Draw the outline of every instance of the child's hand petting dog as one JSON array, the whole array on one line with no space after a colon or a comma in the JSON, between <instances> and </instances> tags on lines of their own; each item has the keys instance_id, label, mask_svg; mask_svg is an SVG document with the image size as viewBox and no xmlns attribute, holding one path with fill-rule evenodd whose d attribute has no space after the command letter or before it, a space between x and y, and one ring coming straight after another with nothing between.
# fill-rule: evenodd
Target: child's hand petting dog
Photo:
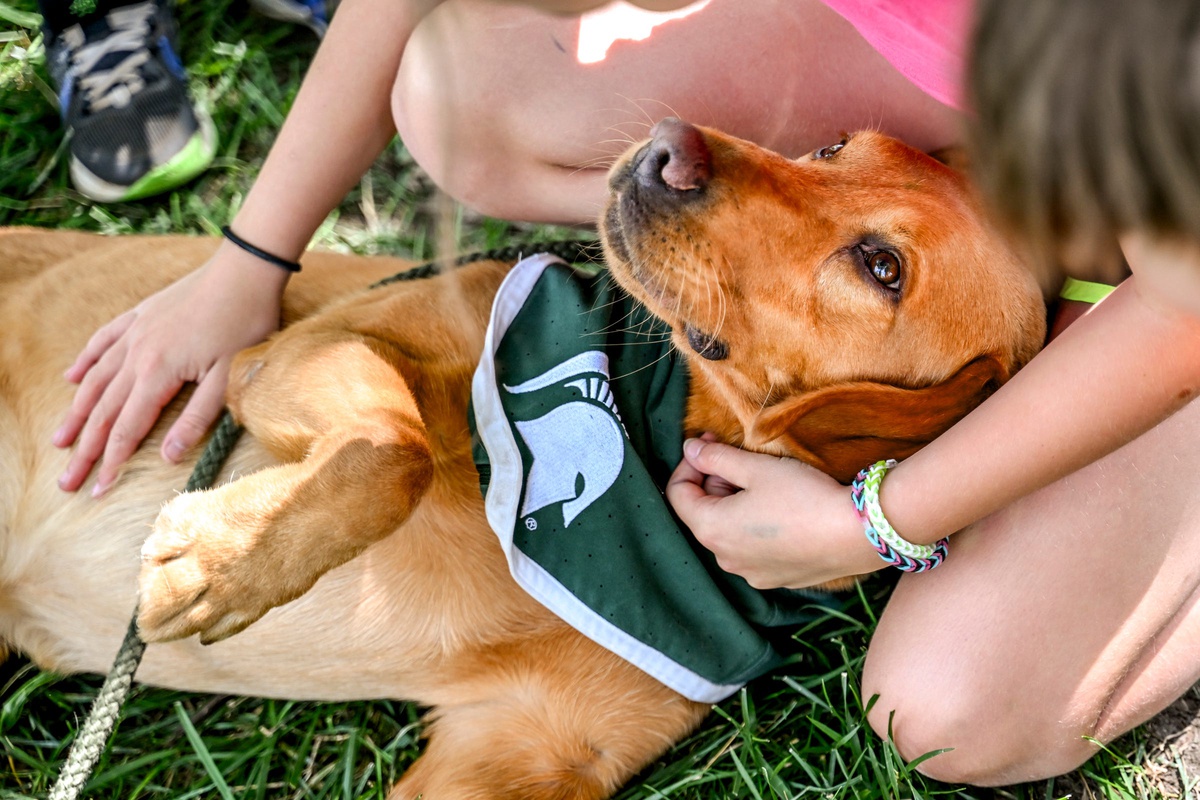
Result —
<instances>
[{"instance_id":1,"label":"child's hand petting dog","mask_svg":"<svg viewBox=\"0 0 1200 800\"><path fill-rule=\"evenodd\" d=\"M120 469L150 431L163 407L189 382L196 386L185 408L163 439L162 457L178 463L192 446L202 439L224 405L224 394L232 353L257 343L278 328L285 272L226 245L224 261L213 260L99 329L65 374L68 381L79 384L72 406L52 440L57 448L76 447L58 482L63 491L79 490L97 462L101 462L92 494L99 497L113 485Z\"/></svg>"},{"instance_id":2,"label":"child's hand petting dog","mask_svg":"<svg viewBox=\"0 0 1200 800\"><path fill-rule=\"evenodd\" d=\"M833 590L853 584L853 577L885 567L863 535L862 525L847 498L849 490L821 471L798 460L762 455L719 443L707 436L685 442L683 459L670 480L666 494L671 505L701 543L715 554L722 569L743 576L754 588L803 588L822 584ZM797 517L790 505L794 497L804 497L807 510L806 519L823 521L804 530L790 522Z\"/></svg>"}]
</instances>

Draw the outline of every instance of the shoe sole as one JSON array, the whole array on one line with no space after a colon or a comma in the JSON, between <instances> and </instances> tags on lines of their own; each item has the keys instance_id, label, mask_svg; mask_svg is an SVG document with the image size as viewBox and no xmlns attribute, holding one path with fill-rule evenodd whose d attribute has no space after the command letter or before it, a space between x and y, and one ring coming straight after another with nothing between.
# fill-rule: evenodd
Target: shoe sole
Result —
<instances>
[{"instance_id":1,"label":"shoe sole","mask_svg":"<svg viewBox=\"0 0 1200 800\"><path fill-rule=\"evenodd\" d=\"M125 202L140 199L173 189L193 179L210 166L215 157L216 139L215 127L207 114L198 114L198 129L181 150L168 161L150 171L132 185L122 186L105 181L94 174L81 162L72 157L70 164L70 176L75 187L82 195L96 202L107 203Z\"/></svg>"}]
</instances>

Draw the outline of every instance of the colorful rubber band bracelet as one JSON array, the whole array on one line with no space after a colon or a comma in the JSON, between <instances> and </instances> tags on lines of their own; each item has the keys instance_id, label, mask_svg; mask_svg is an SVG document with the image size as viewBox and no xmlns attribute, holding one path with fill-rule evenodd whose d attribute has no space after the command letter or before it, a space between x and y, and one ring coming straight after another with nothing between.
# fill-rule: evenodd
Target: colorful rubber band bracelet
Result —
<instances>
[{"instance_id":1,"label":"colorful rubber band bracelet","mask_svg":"<svg viewBox=\"0 0 1200 800\"><path fill-rule=\"evenodd\" d=\"M297 262L284 259L261 249L248 242L233 232L229 226L224 226L220 229L224 238L248 253L262 260L277 266L291 273L298 273L301 269L301 265Z\"/></svg>"},{"instance_id":2,"label":"colorful rubber band bracelet","mask_svg":"<svg viewBox=\"0 0 1200 800\"><path fill-rule=\"evenodd\" d=\"M897 464L894 459L878 462L861 470L851 484L851 496L869 542L885 562L905 572L924 572L938 567L948 557L948 539L944 538L932 545L922 545L908 541L898 534L884 516L879 500L879 490L886 472Z\"/></svg>"}]
</instances>

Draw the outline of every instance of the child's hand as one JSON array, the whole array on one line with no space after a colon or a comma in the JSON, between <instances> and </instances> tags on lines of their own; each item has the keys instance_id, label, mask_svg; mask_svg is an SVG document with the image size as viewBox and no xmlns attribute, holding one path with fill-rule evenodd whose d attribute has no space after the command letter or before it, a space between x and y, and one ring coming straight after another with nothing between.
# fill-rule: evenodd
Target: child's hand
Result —
<instances>
[{"instance_id":1,"label":"child's hand","mask_svg":"<svg viewBox=\"0 0 1200 800\"><path fill-rule=\"evenodd\" d=\"M755 588L806 587L877 570L885 565L867 542L847 487L802 462L744 451L706 439L689 439L684 446L685 457L671 478L666 493L671 505L703 545L712 551L723 569L742 576Z\"/></svg>"},{"instance_id":2,"label":"child's hand","mask_svg":"<svg viewBox=\"0 0 1200 800\"><path fill-rule=\"evenodd\" d=\"M77 446L58 484L65 492L78 490L96 462L103 456L92 495L99 496L115 481L119 467L132 455L158 419L160 413L186 383L196 383L196 390L162 442L162 457L176 463L188 448L200 440L222 409L230 362L236 351L261 341L278 328L282 290L288 273L223 244L217 255L199 269L152 296L97 331L64 376L79 385L71 407L52 441L59 447Z\"/></svg>"}]
</instances>

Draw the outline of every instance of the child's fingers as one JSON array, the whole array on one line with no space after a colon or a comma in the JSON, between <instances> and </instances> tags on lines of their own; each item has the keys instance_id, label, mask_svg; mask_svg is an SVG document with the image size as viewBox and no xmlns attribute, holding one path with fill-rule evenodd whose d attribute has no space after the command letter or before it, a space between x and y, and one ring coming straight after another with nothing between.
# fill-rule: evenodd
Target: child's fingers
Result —
<instances>
[{"instance_id":1,"label":"child's fingers","mask_svg":"<svg viewBox=\"0 0 1200 800\"><path fill-rule=\"evenodd\" d=\"M209 371L199 383L180 416L172 426L163 442L161 453L164 458L172 462L178 462L185 452L202 438L219 415L224 407L225 388L228 380L229 364L227 359Z\"/></svg>"},{"instance_id":2,"label":"child's fingers","mask_svg":"<svg viewBox=\"0 0 1200 800\"><path fill-rule=\"evenodd\" d=\"M123 346L114 346L105 351L99 360L90 366L86 375L82 379L66 415L52 439L54 445L61 448L68 447L74 443L92 415L93 411L123 368L125 357L125 350Z\"/></svg>"},{"instance_id":3,"label":"child's fingers","mask_svg":"<svg viewBox=\"0 0 1200 800\"><path fill-rule=\"evenodd\" d=\"M101 328L93 335L64 375L69 382L80 383L89 371L124 334L132 324L136 317L136 312L131 311L117 317Z\"/></svg>"}]
</instances>

